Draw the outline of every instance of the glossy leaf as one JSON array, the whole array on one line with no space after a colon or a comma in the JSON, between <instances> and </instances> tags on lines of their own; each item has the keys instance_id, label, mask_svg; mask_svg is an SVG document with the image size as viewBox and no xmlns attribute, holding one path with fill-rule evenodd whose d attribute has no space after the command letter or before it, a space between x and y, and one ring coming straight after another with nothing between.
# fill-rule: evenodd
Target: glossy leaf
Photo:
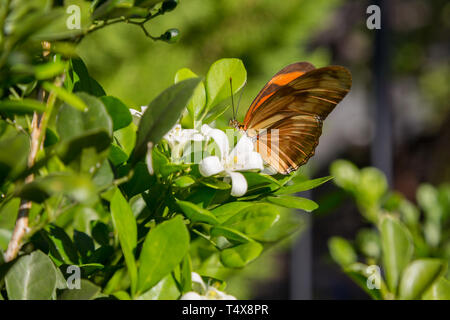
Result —
<instances>
[{"instance_id":1,"label":"glossy leaf","mask_svg":"<svg viewBox=\"0 0 450 320\"><path fill-rule=\"evenodd\" d=\"M334 178L332 176L328 176L326 177L318 178L316 179L303 181L292 185L285 186L276 191L275 194L279 195L280 194L289 194L301 192L309 190L315 188L324 183Z\"/></svg>"},{"instance_id":2,"label":"glossy leaf","mask_svg":"<svg viewBox=\"0 0 450 320\"><path fill-rule=\"evenodd\" d=\"M196 121L204 108L206 101L206 97L205 86L202 80L198 85L195 90L187 105L187 109L191 118ZM183 68L178 70L175 76L175 84L183 80L193 78L197 78L197 75L187 68ZM192 125L194 128L194 122Z\"/></svg>"},{"instance_id":3,"label":"glossy leaf","mask_svg":"<svg viewBox=\"0 0 450 320\"><path fill-rule=\"evenodd\" d=\"M134 154L136 162L137 161L146 154L148 142L152 142L154 145L159 142L162 138L174 125L180 116L181 112L185 107L192 95L200 80L199 78L192 78L190 79L184 80L170 87L164 91L156 98L151 102L141 118L138 129L137 134L136 146Z\"/></svg>"},{"instance_id":4,"label":"glossy leaf","mask_svg":"<svg viewBox=\"0 0 450 320\"><path fill-rule=\"evenodd\" d=\"M54 195L58 195L61 194L67 196L75 201L82 202L90 202L94 200L96 195L96 189L89 178L83 175L61 174L52 174L50 175L36 178L33 182L26 184L17 191L17 196L39 203Z\"/></svg>"},{"instance_id":5,"label":"glossy leaf","mask_svg":"<svg viewBox=\"0 0 450 320\"><path fill-rule=\"evenodd\" d=\"M85 279L80 279L80 289L68 289L64 290L59 298L61 300L91 300L93 299L100 293L101 289L100 287Z\"/></svg>"},{"instance_id":6,"label":"glossy leaf","mask_svg":"<svg viewBox=\"0 0 450 320\"><path fill-rule=\"evenodd\" d=\"M12 300L50 300L56 287L56 269L49 257L40 251L35 251L30 254L22 256L13 265L8 271L5 278L6 289L8 294L8 298Z\"/></svg>"},{"instance_id":7,"label":"glossy leaf","mask_svg":"<svg viewBox=\"0 0 450 320\"><path fill-rule=\"evenodd\" d=\"M293 208L300 209L305 211L310 212L318 208L319 207L317 203L312 200L306 198L293 196L283 195L285 196L281 196L275 197L270 196L266 198L269 202L285 207L289 208Z\"/></svg>"},{"instance_id":8,"label":"glossy leaf","mask_svg":"<svg viewBox=\"0 0 450 320\"><path fill-rule=\"evenodd\" d=\"M177 203L186 216L193 222L201 222L208 223L214 225L219 224L219 222L216 218L210 211L200 207L193 203L186 201L184 201L178 200Z\"/></svg>"},{"instance_id":9,"label":"glossy leaf","mask_svg":"<svg viewBox=\"0 0 450 320\"><path fill-rule=\"evenodd\" d=\"M262 245L257 242L252 241L222 250L220 254L220 260L224 266L231 268L242 268L250 262L257 258L261 253L263 248Z\"/></svg>"},{"instance_id":10,"label":"glossy leaf","mask_svg":"<svg viewBox=\"0 0 450 320\"><path fill-rule=\"evenodd\" d=\"M423 296L423 299L430 300L450 300L450 281L448 280L444 277L440 277L438 280L433 283L433 284L427 291Z\"/></svg>"},{"instance_id":11,"label":"glossy leaf","mask_svg":"<svg viewBox=\"0 0 450 320\"><path fill-rule=\"evenodd\" d=\"M341 267L345 267L356 262L357 258L356 252L354 250L352 245L346 239L339 237L332 237L328 242L328 246L332 257L334 261L340 265Z\"/></svg>"},{"instance_id":12,"label":"glossy leaf","mask_svg":"<svg viewBox=\"0 0 450 320\"><path fill-rule=\"evenodd\" d=\"M104 96L100 98L109 114L113 122L113 130L115 131L119 129L123 128L129 125L132 121L132 117L130 112L127 106L121 101L117 98L110 96Z\"/></svg>"},{"instance_id":13,"label":"glossy leaf","mask_svg":"<svg viewBox=\"0 0 450 320\"><path fill-rule=\"evenodd\" d=\"M111 201L111 213L116 232L117 232L128 270L132 285L132 292L135 292L137 285L137 269L135 261L134 253L137 243L137 227L135 218L129 205L118 188L117 188Z\"/></svg>"},{"instance_id":14,"label":"glossy leaf","mask_svg":"<svg viewBox=\"0 0 450 320\"><path fill-rule=\"evenodd\" d=\"M206 76L206 83L207 103L206 110L209 110L218 103L234 94L238 92L245 84L247 76L245 68L241 60L237 59L221 59L212 64ZM230 78L232 81L232 86L233 92L231 92L230 83Z\"/></svg>"},{"instance_id":15,"label":"glossy leaf","mask_svg":"<svg viewBox=\"0 0 450 320\"><path fill-rule=\"evenodd\" d=\"M9 112L16 114L37 112L41 113L45 111L46 107L45 105L35 100L31 99L25 99L21 100L0 100L0 111Z\"/></svg>"},{"instance_id":16,"label":"glossy leaf","mask_svg":"<svg viewBox=\"0 0 450 320\"><path fill-rule=\"evenodd\" d=\"M182 261L189 249L189 234L182 218L179 216L160 224L150 231L147 235L144 242L139 260L140 261L139 274L139 284L138 288L141 293L146 291L155 285L168 274Z\"/></svg>"},{"instance_id":17,"label":"glossy leaf","mask_svg":"<svg viewBox=\"0 0 450 320\"><path fill-rule=\"evenodd\" d=\"M415 260L405 268L399 286L398 295L399 299L408 300L420 299L423 294L438 280L438 278L444 274L447 268L447 265L443 260L428 258L424 259Z\"/></svg>"},{"instance_id":18,"label":"glossy leaf","mask_svg":"<svg viewBox=\"0 0 450 320\"><path fill-rule=\"evenodd\" d=\"M239 231L250 237L259 236L261 235L274 224L279 217L279 213L276 207L270 204L258 203L239 211L224 222L222 225Z\"/></svg>"},{"instance_id":19,"label":"glossy leaf","mask_svg":"<svg viewBox=\"0 0 450 320\"><path fill-rule=\"evenodd\" d=\"M410 262L414 249L410 234L403 224L396 219L388 215L381 217L379 228L381 237L382 257L387 284L391 292L396 292L402 272Z\"/></svg>"}]
</instances>

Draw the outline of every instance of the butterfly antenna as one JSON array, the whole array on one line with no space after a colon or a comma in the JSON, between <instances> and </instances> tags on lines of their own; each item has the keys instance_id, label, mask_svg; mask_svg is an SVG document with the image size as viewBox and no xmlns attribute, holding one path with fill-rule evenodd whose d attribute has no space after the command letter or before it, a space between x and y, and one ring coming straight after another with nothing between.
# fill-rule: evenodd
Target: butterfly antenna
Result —
<instances>
[{"instance_id":1,"label":"butterfly antenna","mask_svg":"<svg viewBox=\"0 0 450 320\"><path fill-rule=\"evenodd\" d=\"M247 83L247 82L246 80L242 88L239 99L237 104L236 111L236 117L238 116L238 112L240 104L241 99L246 85Z\"/></svg>"},{"instance_id":2,"label":"butterfly antenna","mask_svg":"<svg viewBox=\"0 0 450 320\"><path fill-rule=\"evenodd\" d=\"M231 98L233 113L233 120L237 119L236 118L236 114L235 112L234 101L233 93L232 84L232 79L230 76L230 84Z\"/></svg>"}]
</instances>

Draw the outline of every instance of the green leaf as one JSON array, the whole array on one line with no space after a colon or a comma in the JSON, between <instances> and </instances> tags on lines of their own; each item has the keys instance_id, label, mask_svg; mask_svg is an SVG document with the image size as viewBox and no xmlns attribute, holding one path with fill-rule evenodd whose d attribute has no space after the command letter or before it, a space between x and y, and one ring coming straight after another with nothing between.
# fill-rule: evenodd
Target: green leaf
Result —
<instances>
[{"instance_id":1,"label":"green leaf","mask_svg":"<svg viewBox=\"0 0 450 320\"><path fill-rule=\"evenodd\" d=\"M96 199L96 189L89 178L83 175L75 175L63 173L58 173L36 178L33 182L26 184L16 192L18 197L40 203L52 196L62 194L78 202L91 202Z\"/></svg>"},{"instance_id":2,"label":"green leaf","mask_svg":"<svg viewBox=\"0 0 450 320\"><path fill-rule=\"evenodd\" d=\"M318 204L315 202L309 199L301 197L284 195L286 196L280 196L276 197L270 196L266 198L269 202L282 206L289 208L293 208L300 209L305 211L310 212L318 208Z\"/></svg>"},{"instance_id":3,"label":"green leaf","mask_svg":"<svg viewBox=\"0 0 450 320\"><path fill-rule=\"evenodd\" d=\"M444 274L447 268L447 264L443 260L430 258L429 258L412 261L405 269L402 276L399 287L398 294L399 299L406 300L411 300L420 299L423 294L431 287L436 280Z\"/></svg>"},{"instance_id":4,"label":"green leaf","mask_svg":"<svg viewBox=\"0 0 450 320\"><path fill-rule=\"evenodd\" d=\"M175 186L179 187L180 188L186 188L194 184L195 182L195 180L190 176L183 176L176 178L174 181Z\"/></svg>"},{"instance_id":5,"label":"green leaf","mask_svg":"<svg viewBox=\"0 0 450 320\"><path fill-rule=\"evenodd\" d=\"M0 100L0 111L9 112L16 114L37 112L41 113L46 110L46 106L36 100L30 99L24 99L20 100Z\"/></svg>"},{"instance_id":6,"label":"green leaf","mask_svg":"<svg viewBox=\"0 0 450 320\"><path fill-rule=\"evenodd\" d=\"M231 185L221 180L214 178L210 177L212 178L208 178L200 179L199 182L204 185L211 188L221 190L226 190L231 188Z\"/></svg>"},{"instance_id":7,"label":"green leaf","mask_svg":"<svg viewBox=\"0 0 450 320\"><path fill-rule=\"evenodd\" d=\"M423 296L423 299L428 300L450 300L450 281L449 281L443 277L440 277L426 292Z\"/></svg>"},{"instance_id":8,"label":"green leaf","mask_svg":"<svg viewBox=\"0 0 450 320\"><path fill-rule=\"evenodd\" d=\"M130 280L128 276L127 277L127 272L126 268L122 268L117 270L109 280L106 285L103 291L104 294L110 294L119 291L129 290L128 289L130 285Z\"/></svg>"},{"instance_id":9,"label":"green leaf","mask_svg":"<svg viewBox=\"0 0 450 320\"><path fill-rule=\"evenodd\" d=\"M63 73L66 66L64 62L60 60L55 60L57 61L53 61L37 65L34 67L34 71L36 79L40 80L52 78L59 75Z\"/></svg>"},{"instance_id":10,"label":"green leaf","mask_svg":"<svg viewBox=\"0 0 450 320\"><path fill-rule=\"evenodd\" d=\"M246 179L248 186L248 190L264 186L270 185L277 186L281 186L280 182L269 175L255 172L242 172L242 173Z\"/></svg>"},{"instance_id":11,"label":"green leaf","mask_svg":"<svg viewBox=\"0 0 450 320\"><path fill-rule=\"evenodd\" d=\"M385 215L381 217L379 228L381 239L382 255L387 284L391 292L395 293L402 273L404 269L409 263L413 254L414 249L410 234L401 222L389 215Z\"/></svg>"},{"instance_id":12,"label":"green leaf","mask_svg":"<svg viewBox=\"0 0 450 320\"><path fill-rule=\"evenodd\" d=\"M150 289L145 292L136 299L138 300L175 300L179 298L180 294L175 281L173 277L169 274L161 280L154 286Z\"/></svg>"},{"instance_id":13,"label":"green leaf","mask_svg":"<svg viewBox=\"0 0 450 320\"><path fill-rule=\"evenodd\" d=\"M192 281L191 277L192 273L192 264L189 253L184 258L181 265L181 276L180 283L182 288L183 294L192 290Z\"/></svg>"},{"instance_id":14,"label":"green leaf","mask_svg":"<svg viewBox=\"0 0 450 320\"><path fill-rule=\"evenodd\" d=\"M92 182L98 189L99 190L103 190L112 185L114 178L114 174L108 161L104 160L103 162L96 172L92 178Z\"/></svg>"},{"instance_id":15,"label":"green leaf","mask_svg":"<svg viewBox=\"0 0 450 320\"><path fill-rule=\"evenodd\" d=\"M191 202L178 200L177 203L186 216L193 222L202 222L214 225L219 224L219 222L213 214L208 210L202 208Z\"/></svg>"},{"instance_id":16,"label":"green leaf","mask_svg":"<svg viewBox=\"0 0 450 320\"><path fill-rule=\"evenodd\" d=\"M53 84L49 82L45 82L41 85L45 90L53 92L57 95L57 97L69 105L78 110L82 112L87 108L87 106L83 100L75 94L71 93L63 88L62 87L58 87Z\"/></svg>"},{"instance_id":17,"label":"green leaf","mask_svg":"<svg viewBox=\"0 0 450 320\"><path fill-rule=\"evenodd\" d=\"M98 82L90 76L86 66L83 61L79 58L72 58L71 61L73 71L76 75L76 78L73 79L74 85L73 92L85 92L93 95L97 97L105 96L106 94L105 92Z\"/></svg>"},{"instance_id":18,"label":"green leaf","mask_svg":"<svg viewBox=\"0 0 450 320\"><path fill-rule=\"evenodd\" d=\"M104 223L100 221L92 221L91 224L91 232L92 236L97 243L101 245L109 245L110 238L109 234L110 234L109 226Z\"/></svg>"},{"instance_id":19,"label":"green leaf","mask_svg":"<svg viewBox=\"0 0 450 320\"><path fill-rule=\"evenodd\" d=\"M216 227L212 228L210 234L214 237L223 236L229 240L245 243L253 240L251 239L244 234L234 229L222 226L214 226Z\"/></svg>"},{"instance_id":20,"label":"green leaf","mask_svg":"<svg viewBox=\"0 0 450 320\"><path fill-rule=\"evenodd\" d=\"M381 246L379 234L375 230L371 229L362 229L357 233L356 241L358 248L365 256L377 259L381 256Z\"/></svg>"},{"instance_id":21,"label":"green leaf","mask_svg":"<svg viewBox=\"0 0 450 320\"><path fill-rule=\"evenodd\" d=\"M230 268L242 268L250 262L257 258L261 253L263 249L263 246L257 242L252 241L222 250L220 254L220 259L223 265Z\"/></svg>"},{"instance_id":22,"label":"green leaf","mask_svg":"<svg viewBox=\"0 0 450 320\"><path fill-rule=\"evenodd\" d=\"M245 84L247 76L245 68L241 60L237 59L220 59L211 65L206 77L207 104L206 109L208 111L214 106L231 95L237 93ZM231 92L230 83L230 78L232 81L232 86L233 92Z\"/></svg>"},{"instance_id":23,"label":"green leaf","mask_svg":"<svg viewBox=\"0 0 450 320\"><path fill-rule=\"evenodd\" d=\"M175 268L182 260L187 253L189 248L189 234L182 218L179 216L158 225L148 233L144 242L139 260L140 261L139 274L139 292L144 292L155 285Z\"/></svg>"},{"instance_id":24,"label":"green leaf","mask_svg":"<svg viewBox=\"0 0 450 320\"><path fill-rule=\"evenodd\" d=\"M339 237L332 237L328 242L329 251L334 261L344 268L345 267L356 262L357 258L356 252L354 251L353 247L346 239Z\"/></svg>"},{"instance_id":25,"label":"green leaf","mask_svg":"<svg viewBox=\"0 0 450 320\"><path fill-rule=\"evenodd\" d=\"M174 125L179 118L182 111L191 97L200 80L199 78L190 79L184 80L170 87L163 92L149 104L140 121L137 133L137 138L135 152L134 151L135 162L146 154L148 142L152 142L154 145L159 142L162 138Z\"/></svg>"},{"instance_id":26,"label":"green leaf","mask_svg":"<svg viewBox=\"0 0 450 320\"><path fill-rule=\"evenodd\" d=\"M260 236L276 222L279 217L279 213L276 207L272 205L265 203L255 203L251 206L243 209L238 212L223 223L222 226L228 227L234 229L241 232L250 237Z\"/></svg>"},{"instance_id":27,"label":"green leaf","mask_svg":"<svg viewBox=\"0 0 450 320\"><path fill-rule=\"evenodd\" d=\"M6 289L10 300L50 300L56 287L56 269L49 257L40 251L35 251L30 254L22 256L18 259L8 271L5 278Z\"/></svg>"},{"instance_id":28,"label":"green leaf","mask_svg":"<svg viewBox=\"0 0 450 320\"><path fill-rule=\"evenodd\" d=\"M117 291L113 293L113 297L114 295L117 299L122 300L132 300L132 299L129 294L128 292L124 291Z\"/></svg>"},{"instance_id":29,"label":"green leaf","mask_svg":"<svg viewBox=\"0 0 450 320\"><path fill-rule=\"evenodd\" d=\"M223 115L232 105L230 104L222 104L214 108L209 112L207 114L202 122L205 124L208 124L214 121Z\"/></svg>"},{"instance_id":30,"label":"green leaf","mask_svg":"<svg viewBox=\"0 0 450 320\"><path fill-rule=\"evenodd\" d=\"M281 240L291 235L295 232L297 232L305 228L306 226L305 220L303 216L296 213L291 210L283 210L279 212L279 217L272 226L260 235L254 236L252 237L256 240L266 242L276 242Z\"/></svg>"},{"instance_id":31,"label":"green leaf","mask_svg":"<svg viewBox=\"0 0 450 320\"><path fill-rule=\"evenodd\" d=\"M331 176L327 176L325 177L319 178L311 180L308 180L297 183L293 185L285 186L273 193L277 195L284 194L289 194L296 193L309 190L315 188L320 185L334 178Z\"/></svg>"},{"instance_id":32,"label":"green leaf","mask_svg":"<svg viewBox=\"0 0 450 320\"><path fill-rule=\"evenodd\" d=\"M85 279L81 279L80 282L80 289L68 289L64 290L59 298L61 300L90 300L95 299L98 294L99 294L101 289L100 287Z\"/></svg>"},{"instance_id":33,"label":"green leaf","mask_svg":"<svg viewBox=\"0 0 450 320\"><path fill-rule=\"evenodd\" d=\"M357 186L357 191L360 195L366 202L374 203L380 200L382 196L386 193L388 187L386 178L384 174L379 170L371 167L361 169L360 174L360 178L359 182Z\"/></svg>"},{"instance_id":34,"label":"green leaf","mask_svg":"<svg viewBox=\"0 0 450 320\"><path fill-rule=\"evenodd\" d=\"M244 209L253 205L251 202L230 202L225 204L224 204L216 208L215 208L211 211L220 223L222 223L240 211Z\"/></svg>"},{"instance_id":35,"label":"green leaf","mask_svg":"<svg viewBox=\"0 0 450 320\"><path fill-rule=\"evenodd\" d=\"M113 123L102 101L92 96L82 92L77 94L75 97L79 98L86 106L82 109L85 111L81 111L71 108L66 103L61 107L57 119L57 129L61 140L68 140L88 134L86 133L98 129L102 129L110 135L112 135Z\"/></svg>"},{"instance_id":36,"label":"green leaf","mask_svg":"<svg viewBox=\"0 0 450 320\"><path fill-rule=\"evenodd\" d=\"M93 240L86 233L75 230L74 231L74 236L73 234L74 243L76 247L82 258L82 261L84 262L88 261L85 259L92 254L95 250L95 246Z\"/></svg>"},{"instance_id":37,"label":"green leaf","mask_svg":"<svg viewBox=\"0 0 450 320\"><path fill-rule=\"evenodd\" d=\"M29 152L30 146L29 140L26 134L22 133L18 133L14 132L6 137L2 137L0 140L0 150L8 150L8 152L0 152L0 185L3 185L3 182L7 177L14 176L26 169L27 163L27 156Z\"/></svg>"},{"instance_id":38,"label":"green leaf","mask_svg":"<svg viewBox=\"0 0 450 320\"><path fill-rule=\"evenodd\" d=\"M205 105L206 101L206 97L205 86L202 80L196 88L194 92L187 105L187 109L191 118L196 121L200 115ZM197 78L197 75L187 68L183 68L178 70L175 76L175 84L183 80L193 78ZM194 127L194 122L191 126Z\"/></svg>"},{"instance_id":39,"label":"green leaf","mask_svg":"<svg viewBox=\"0 0 450 320\"><path fill-rule=\"evenodd\" d=\"M134 253L137 243L137 227L135 218L129 205L118 188L117 188L111 201L111 213L115 229L118 235L121 246L125 259L132 286L132 293L136 292L137 284L137 269L135 261Z\"/></svg>"},{"instance_id":40,"label":"green leaf","mask_svg":"<svg viewBox=\"0 0 450 320\"><path fill-rule=\"evenodd\" d=\"M129 125L132 121L132 116L127 106L123 102L116 98L111 96L104 96L100 98L109 114L113 122L113 130L115 131L119 129L123 128Z\"/></svg>"},{"instance_id":41,"label":"green leaf","mask_svg":"<svg viewBox=\"0 0 450 320\"><path fill-rule=\"evenodd\" d=\"M71 264L78 264L78 254L77 249L72 241L63 228L50 224L46 227L47 231L47 236L50 241L52 246L54 246L54 250L50 250L49 256L50 255L60 263Z\"/></svg>"},{"instance_id":42,"label":"green leaf","mask_svg":"<svg viewBox=\"0 0 450 320\"><path fill-rule=\"evenodd\" d=\"M58 133L61 140L57 151L61 159L67 164L75 159L81 158L83 154L83 149L94 147L97 153L102 152L110 146L113 126L112 121L102 102L98 99L85 93L78 93L77 96L89 106L83 112L72 108L65 104L59 110L56 123ZM102 161L107 155L92 158L92 153L89 157L91 162Z\"/></svg>"},{"instance_id":43,"label":"green leaf","mask_svg":"<svg viewBox=\"0 0 450 320\"><path fill-rule=\"evenodd\" d=\"M330 171L331 175L335 178L334 180L335 184L347 191L353 191L355 190L360 178L360 173L358 168L354 164L349 161L345 160L337 160L332 163L330 167Z\"/></svg>"}]
</instances>

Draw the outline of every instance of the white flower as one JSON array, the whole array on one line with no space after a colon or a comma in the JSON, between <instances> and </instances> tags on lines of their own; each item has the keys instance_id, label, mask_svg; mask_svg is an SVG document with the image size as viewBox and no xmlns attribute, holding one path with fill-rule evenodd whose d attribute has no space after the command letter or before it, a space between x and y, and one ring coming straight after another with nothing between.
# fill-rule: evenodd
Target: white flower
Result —
<instances>
[{"instance_id":1,"label":"white flower","mask_svg":"<svg viewBox=\"0 0 450 320\"><path fill-rule=\"evenodd\" d=\"M262 159L259 153L253 151L253 141L245 135L242 136L234 148L230 153L229 143L226 134L220 130L211 128L207 125L203 125L201 129L202 132L205 136L213 138L220 150L220 157L216 156L210 156L203 159L199 165L199 171L203 176L208 177L213 175L220 174L226 177L230 177L232 184L231 195L238 197L242 196L246 193L248 185L244 176L236 171L259 170L263 170L264 168Z\"/></svg>"},{"instance_id":2,"label":"white flower","mask_svg":"<svg viewBox=\"0 0 450 320\"><path fill-rule=\"evenodd\" d=\"M198 130L192 129L182 129L181 124L177 124L163 137L168 143L170 147L171 151L171 155L172 161L176 162L180 160L182 156L184 148L188 142L193 141L202 141L206 139Z\"/></svg>"},{"instance_id":3,"label":"white flower","mask_svg":"<svg viewBox=\"0 0 450 320\"><path fill-rule=\"evenodd\" d=\"M184 294L180 299L183 300L236 300L236 298L223 292L218 290L212 286L206 285L199 274L192 272L191 274L192 284L192 288L196 291L191 291Z\"/></svg>"},{"instance_id":4,"label":"white flower","mask_svg":"<svg viewBox=\"0 0 450 320\"><path fill-rule=\"evenodd\" d=\"M147 108L147 106L142 106L141 105L140 110L133 109L129 109L131 114L133 118L133 123L138 126L140 119Z\"/></svg>"}]
</instances>

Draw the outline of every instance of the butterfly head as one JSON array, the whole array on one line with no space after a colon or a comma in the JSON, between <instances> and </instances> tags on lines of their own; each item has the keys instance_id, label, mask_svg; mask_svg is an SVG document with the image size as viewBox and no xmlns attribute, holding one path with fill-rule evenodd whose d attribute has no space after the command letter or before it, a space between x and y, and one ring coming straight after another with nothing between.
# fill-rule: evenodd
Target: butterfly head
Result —
<instances>
[{"instance_id":1,"label":"butterfly head","mask_svg":"<svg viewBox=\"0 0 450 320\"><path fill-rule=\"evenodd\" d=\"M229 120L229 126L235 128L237 130L245 131L245 128L243 124L239 123L239 121L234 118Z\"/></svg>"}]
</instances>

